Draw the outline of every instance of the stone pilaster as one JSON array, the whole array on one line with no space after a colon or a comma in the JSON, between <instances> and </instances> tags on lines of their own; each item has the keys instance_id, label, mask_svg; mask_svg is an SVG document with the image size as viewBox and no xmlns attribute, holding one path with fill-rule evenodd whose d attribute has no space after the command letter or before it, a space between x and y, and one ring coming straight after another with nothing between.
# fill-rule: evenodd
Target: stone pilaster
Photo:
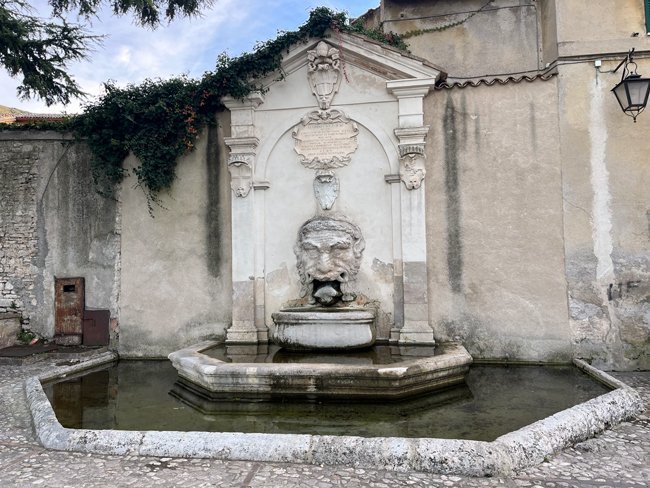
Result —
<instances>
[{"instance_id":1,"label":"stone pilaster","mask_svg":"<svg viewBox=\"0 0 650 488\"><path fill-rule=\"evenodd\" d=\"M231 113L231 137L224 139L230 150L228 165L231 178L232 272L232 324L226 334L226 344L266 342L268 336L263 320L263 294L256 293L256 260L256 246L259 236L256 225L256 208L253 176L255 171L256 151L259 144L255 129L255 110L263 101L261 94L253 94L244 100L224 99L224 103Z\"/></svg>"},{"instance_id":2,"label":"stone pilaster","mask_svg":"<svg viewBox=\"0 0 650 488\"><path fill-rule=\"evenodd\" d=\"M434 78L387 81L387 89L398 98L398 126L394 132L398 140L400 160L399 167L399 181L400 220L401 262L394 266L396 295L401 295L402 303L396 303L396 317L400 317L400 321L391 335L391 340L397 340L401 343L434 344L433 328L429 325L425 208L425 142L429 127L423 124L423 99L435 82Z\"/></svg>"}]
</instances>

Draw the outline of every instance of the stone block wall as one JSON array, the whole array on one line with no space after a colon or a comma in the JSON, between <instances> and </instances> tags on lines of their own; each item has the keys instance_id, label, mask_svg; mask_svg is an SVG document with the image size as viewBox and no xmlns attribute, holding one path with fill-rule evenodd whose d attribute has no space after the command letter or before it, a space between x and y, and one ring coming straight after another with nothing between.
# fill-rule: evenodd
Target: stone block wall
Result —
<instances>
[{"instance_id":1,"label":"stone block wall","mask_svg":"<svg viewBox=\"0 0 650 488\"><path fill-rule=\"evenodd\" d=\"M118 317L117 304L120 237L117 201L98 196L92 183L89 148L75 142L69 135L48 131L0 131L0 314L20 315L24 326L45 337L51 337L55 334L54 311L54 278L85 277L85 304L87 308L110 309L112 317Z\"/></svg>"},{"instance_id":2,"label":"stone block wall","mask_svg":"<svg viewBox=\"0 0 650 488\"><path fill-rule=\"evenodd\" d=\"M37 254L36 198L38 176L38 163L40 156L40 147L28 141L0 141L2 147L0 151L0 184L2 188L0 192L0 313L17 313L22 315L24 322L29 322L30 315L28 308L36 305L35 286L37 271L34 261Z\"/></svg>"},{"instance_id":3,"label":"stone block wall","mask_svg":"<svg viewBox=\"0 0 650 488\"><path fill-rule=\"evenodd\" d=\"M14 345L18 343L18 336L21 331L21 317L19 314L7 313L0 313L0 348L2 348Z\"/></svg>"}]
</instances>

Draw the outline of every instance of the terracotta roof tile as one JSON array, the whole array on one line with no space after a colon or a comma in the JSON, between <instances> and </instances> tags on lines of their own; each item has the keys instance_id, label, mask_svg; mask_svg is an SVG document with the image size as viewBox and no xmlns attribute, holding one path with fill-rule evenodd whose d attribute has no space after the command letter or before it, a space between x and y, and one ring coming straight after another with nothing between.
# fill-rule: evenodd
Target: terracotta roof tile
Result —
<instances>
[{"instance_id":1,"label":"terracotta roof tile","mask_svg":"<svg viewBox=\"0 0 650 488\"><path fill-rule=\"evenodd\" d=\"M436 90L457 88L476 87L482 85L491 86L497 84L503 85L520 83L524 81L528 82L532 82L537 80L546 81L552 78L556 73L541 73L531 76L522 75L518 77L514 76L510 76L503 78L496 77L494 78L469 79L452 82L448 79L444 82L436 86Z\"/></svg>"}]
</instances>

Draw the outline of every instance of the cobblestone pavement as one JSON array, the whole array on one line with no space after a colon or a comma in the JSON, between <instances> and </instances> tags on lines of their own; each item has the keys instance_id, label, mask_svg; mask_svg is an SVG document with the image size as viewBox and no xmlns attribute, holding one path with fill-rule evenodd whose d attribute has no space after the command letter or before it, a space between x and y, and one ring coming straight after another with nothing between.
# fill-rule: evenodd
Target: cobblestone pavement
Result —
<instances>
[{"instance_id":1,"label":"cobblestone pavement","mask_svg":"<svg viewBox=\"0 0 650 488\"><path fill-rule=\"evenodd\" d=\"M199 459L180 459L131 456L124 457L48 451L39 446L34 436L22 384L24 379L54 367L51 362L22 366L0 366L0 487L42 486L47 487L96 487L147 486L212 487L216 486L261 487L345 487L448 486L475 487L492 486L515 487L621 487L650 486L650 410L594 438L564 451L540 465L521 472L511 478L469 478L413 472L401 473L379 470L272 463L223 461ZM650 372L640 373L614 373L616 377L637 388L650 407Z\"/></svg>"}]
</instances>

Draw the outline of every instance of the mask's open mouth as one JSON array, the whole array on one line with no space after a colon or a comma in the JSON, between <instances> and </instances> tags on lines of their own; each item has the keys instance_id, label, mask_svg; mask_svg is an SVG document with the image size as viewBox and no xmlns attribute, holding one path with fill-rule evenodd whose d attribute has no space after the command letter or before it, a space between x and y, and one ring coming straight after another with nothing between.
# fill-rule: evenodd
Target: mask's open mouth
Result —
<instances>
[{"instance_id":1,"label":"mask's open mouth","mask_svg":"<svg viewBox=\"0 0 650 488\"><path fill-rule=\"evenodd\" d=\"M313 280L313 292L312 294L316 301L322 305L327 306L332 305L339 301L342 295L340 287L341 283L338 281L323 281Z\"/></svg>"}]
</instances>

